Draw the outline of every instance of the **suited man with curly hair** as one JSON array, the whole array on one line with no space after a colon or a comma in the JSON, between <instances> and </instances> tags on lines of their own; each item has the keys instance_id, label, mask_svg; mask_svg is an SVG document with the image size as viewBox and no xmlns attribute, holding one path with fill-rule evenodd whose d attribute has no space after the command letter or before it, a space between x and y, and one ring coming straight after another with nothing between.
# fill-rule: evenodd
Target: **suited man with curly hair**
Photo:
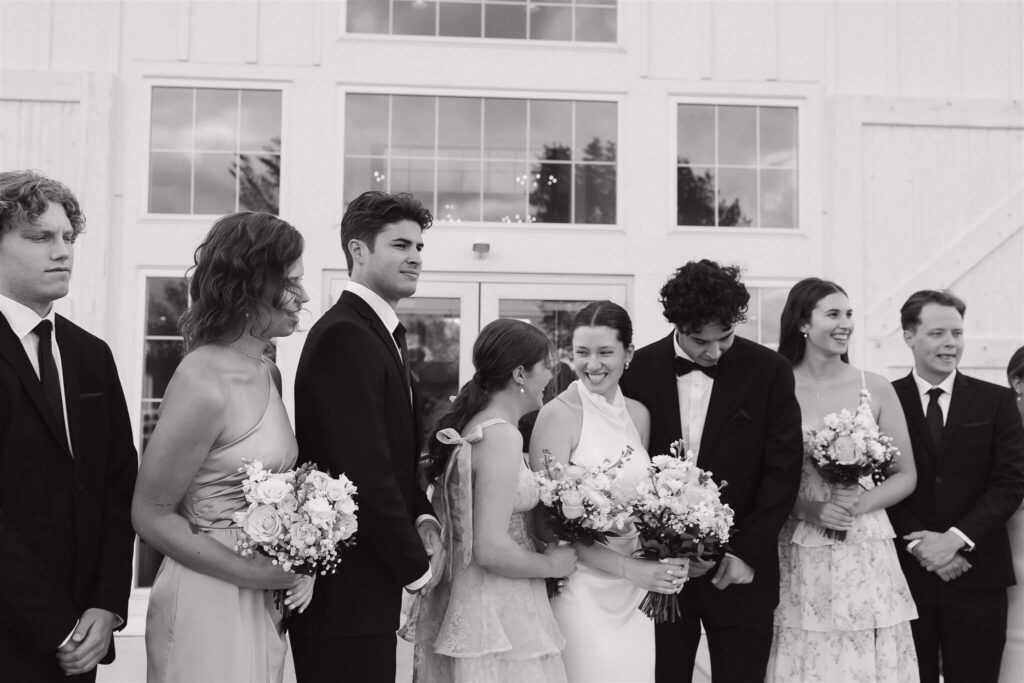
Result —
<instances>
[{"instance_id":1,"label":"suited man with curly hair","mask_svg":"<svg viewBox=\"0 0 1024 683\"><path fill-rule=\"evenodd\" d=\"M734 682L764 680L773 632L773 613L779 594L777 536L795 501L800 480L802 445L800 410L795 395L792 367L781 355L735 334L735 326L745 320L749 294L739 277L739 269L703 259L682 265L660 291L664 315L674 328L666 337L638 350L621 383L625 394L643 403L651 413L650 453L666 454L670 444L680 438L698 454L698 466L711 472L716 482L728 481L721 498L736 511L730 552L716 562L691 562L690 579L681 592L682 619L656 626L656 681L690 681L703 626L707 634L713 679Z\"/></svg>"}]
</instances>

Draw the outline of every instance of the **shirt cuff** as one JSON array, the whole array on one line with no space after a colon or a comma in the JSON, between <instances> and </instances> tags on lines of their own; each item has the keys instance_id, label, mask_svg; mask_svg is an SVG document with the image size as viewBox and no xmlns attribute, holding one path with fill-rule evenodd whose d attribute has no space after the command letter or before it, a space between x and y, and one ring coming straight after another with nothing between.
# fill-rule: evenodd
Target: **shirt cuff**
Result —
<instances>
[{"instance_id":1,"label":"shirt cuff","mask_svg":"<svg viewBox=\"0 0 1024 683\"><path fill-rule=\"evenodd\" d=\"M974 542L965 534L956 527L950 527L949 530L958 536L967 545L962 550L965 552L970 552L974 550L975 546Z\"/></svg>"},{"instance_id":2,"label":"shirt cuff","mask_svg":"<svg viewBox=\"0 0 1024 683\"><path fill-rule=\"evenodd\" d=\"M74 627L71 631L66 637L60 644L57 649L63 648L71 639L77 629L80 620L76 620L76 623Z\"/></svg>"},{"instance_id":3,"label":"shirt cuff","mask_svg":"<svg viewBox=\"0 0 1024 683\"><path fill-rule=\"evenodd\" d=\"M405 586L405 590L411 593L414 593L418 591L429 582L432 577L432 572L429 566L425 574L415 581Z\"/></svg>"},{"instance_id":4,"label":"shirt cuff","mask_svg":"<svg viewBox=\"0 0 1024 683\"><path fill-rule=\"evenodd\" d=\"M431 523L435 525L439 534L440 534L441 530L441 525L439 521L435 516L428 514L424 514L417 517L415 521L415 526L418 528L422 523L427 522Z\"/></svg>"},{"instance_id":5,"label":"shirt cuff","mask_svg":"<svg viewBox=\"0 0 1024 683\"><path fill-rule=\"evenodd\" d=\"M914 548L920 543L922 539L916 539L909 542L906 547L906 552L912 553Z\"/></svg>"}]
</instances>

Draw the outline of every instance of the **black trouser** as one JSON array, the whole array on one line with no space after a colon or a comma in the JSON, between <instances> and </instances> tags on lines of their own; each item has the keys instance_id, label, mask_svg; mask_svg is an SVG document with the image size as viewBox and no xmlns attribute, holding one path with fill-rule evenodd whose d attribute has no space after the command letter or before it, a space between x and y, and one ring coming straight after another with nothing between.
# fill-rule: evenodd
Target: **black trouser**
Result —
<instances>
[{"instance_id":1,"label":"black trouser","mask_svg":"<svg viewBox=\"0 0 1024 683\"><path fill-rule=\"evenodd\" d=\"M756 620L739 624L718 622L713 614L684 611L682 618L673 623L656 625L656 683L688 683L692 681L694 664L701 637L701 621L707 634L713 680L731 683L763 683L770 653L773 634L773 615L770 611Z\"/></svg>"},{"instance_id":2,"label":"black trouser","mask_svg":"<svg viewBox=\"0 0 1024 683\"><path fill-rule=\"evenodd\" d=\"M955 589L945 584L939 584L914 594L920 618L911 622L920 671L921 683L938 683L940 671L946 683L997 683L1006 637L1008 603L1006 589L969 590Z\"/></svg>"},{"instance_id":3,"label":"black trouser","mask_svg":"<svg viewBox=\"0 0 1024 683\"><path fill-rule=\"evenodd\" d=\"M303 635L299 638L291 638L291 644L298 683L319 683L323 681L361 683L394 683L396 674L396 635L390 634L360 637L328 637Z\"/></svg>"}]
</instances>

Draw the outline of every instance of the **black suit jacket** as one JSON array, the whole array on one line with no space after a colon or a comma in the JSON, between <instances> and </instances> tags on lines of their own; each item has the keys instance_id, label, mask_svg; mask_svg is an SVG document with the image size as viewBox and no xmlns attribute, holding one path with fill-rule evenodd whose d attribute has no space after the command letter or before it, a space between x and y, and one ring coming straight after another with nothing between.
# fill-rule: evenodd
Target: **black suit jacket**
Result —
<instances>
[{"instance_id":1,"label":"black suit jacket","mask_svg":"<svg viewBox=\"0 0 1024 683\"><path fill-rule=\"evenodd\" d=\"M68 422L75 457L69 453L63 427L53 413L23 347L4 316L0 314L0 556L0 670L5 680L67 680L55 659L56 649L73 629L79 616L89 607L103 608L125 618L131 589L134 534L130 520L130 508L138 459L124 397L111 352L105 343L58 315L54 330L61 355ZM103 663L114 660L113 641Z\"/></svg>"},{"instance_id":2,"label":"black suit jacket","mask_svg":"<svg viewBox=\"0 0 1024 683\"><path fill-rule=\"evenodd\" d=\"M947 585L949 589L999 588L1013 585L1015 581L1006 522L1018 508L1024 495L1024 433L1011 390L957 372L941 443L937 454L931 442L920 397L912 374L893 382L907 419L917 470L917 487L909 497L887 510L898 536L922 529L943 532L954 525L977 545L966 556L973 568ZM924 570L913 556L903 550L907 543L898 538L899 557L911 589L917 592L942 581L935 574Z\"/></svg>"},{"instance_id":3,"label":"black suit jacket","mask_svg":"<svg viewBox=\"0 0 1024 683\"><path fill-rule=\"evenodd\" d=\"M335 575L318 578L314 599L306 612L293 620L292 635L353 636L391 634L398 628L402 588L425 574L430 564L414 524L416 516L433 513L416 476L421 437L418 415L414 413L395 341L371 307L358 296L346 290L335 305L312 327L301 354L295 385L296 430L301 462L311 461L334 474L345 473L357 487L358 527L356 546L343 550L341 565Z\"/></svg>"},{"instance_id":4,"label":"black suit jacket","mask_svg":"<svg viewBox=\"0 0 1024 683\"><path fill-rule=\"evenodd\" d=\"M723 621L744 622L756 614L759 619L777 605L779 592L777 536L794 504L799 486L802 458L801 413L794 392L794 380L791 366L781 355L739 336L719 361L701 440L698 466L712 472L715 482L728 481L721 498L736 512L731 541L732 553L753 567L756 575L752 584L731 586L721 591L709 585L713 573L688 582L682 593L685 608L687 596L701 590L715 602L718 615ZM650 454L667 454L670 443L681 437L680 411L674 368L674 346L672 334L637 351L621 382L625 394L643 403L651 413Z\"/></svg>"}]
</instances>

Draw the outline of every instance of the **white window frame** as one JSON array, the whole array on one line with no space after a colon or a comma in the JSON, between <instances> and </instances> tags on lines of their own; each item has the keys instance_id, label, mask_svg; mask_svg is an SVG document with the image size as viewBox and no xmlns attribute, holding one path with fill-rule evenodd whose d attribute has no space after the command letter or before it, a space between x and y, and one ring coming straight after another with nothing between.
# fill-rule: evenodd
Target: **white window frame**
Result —
<instances>
[{"instance_id":1,"label":"white window frame","mask_svg":"<svg viewBox=\"0 0 1024 683\"><path fill-rule=\"evenodd\" d=\"M152 105L153 87L201 89L221 89L277 91L281 92L281 129L280 134L282 141L280 156L281 174L278 215L287 215L291 175L288 161L291 136L286 133L291 129L290 95L290 83L286 81L272 80L207 79L191 77L173 78L144 76L143 98L143 124L145 128L142 135L144 143L140 152L140 188L141 204L137 221L141 224L201 224L210 225L211 219L224 215L219 213L208 214L198 213L158 213L149 211L150 187L150 156L152 145Z\"/></svg>"},{"instance_id":2,"label":"white window frame","mask_svg":"<svg viewBox=\"0 0 1024 683\"><path fill-rule=\"evenodd\" d=\"M621 93L589 93L577 91L555 93L538 91L482 89L462 90L451 88L419 88L376 86L364 86L353 83L339 84L337 105L339 113L337 134L338 148L336 173L343 185L345 174L345 150L346 95L353 94L439 97L487 98L612 103L616 104L616 196L615 200L616 222L607 224L575 223L507 223L488 221L435 222L434 226L448 229L453 227L505 231L521 231L525 228L545 230L622 232L627 221L623 213L626 203L622 201L622 188L626 155L622 144L625 134L625 95ZM352 194L344 186L334 208L336 216L344 213L344 203ZM437 176L435 172L433 194L437 194ZM439 122L435 119L435 140ZM531 164L535 161L527 156L526 162Z\"/></svg>"}]
</instances>

